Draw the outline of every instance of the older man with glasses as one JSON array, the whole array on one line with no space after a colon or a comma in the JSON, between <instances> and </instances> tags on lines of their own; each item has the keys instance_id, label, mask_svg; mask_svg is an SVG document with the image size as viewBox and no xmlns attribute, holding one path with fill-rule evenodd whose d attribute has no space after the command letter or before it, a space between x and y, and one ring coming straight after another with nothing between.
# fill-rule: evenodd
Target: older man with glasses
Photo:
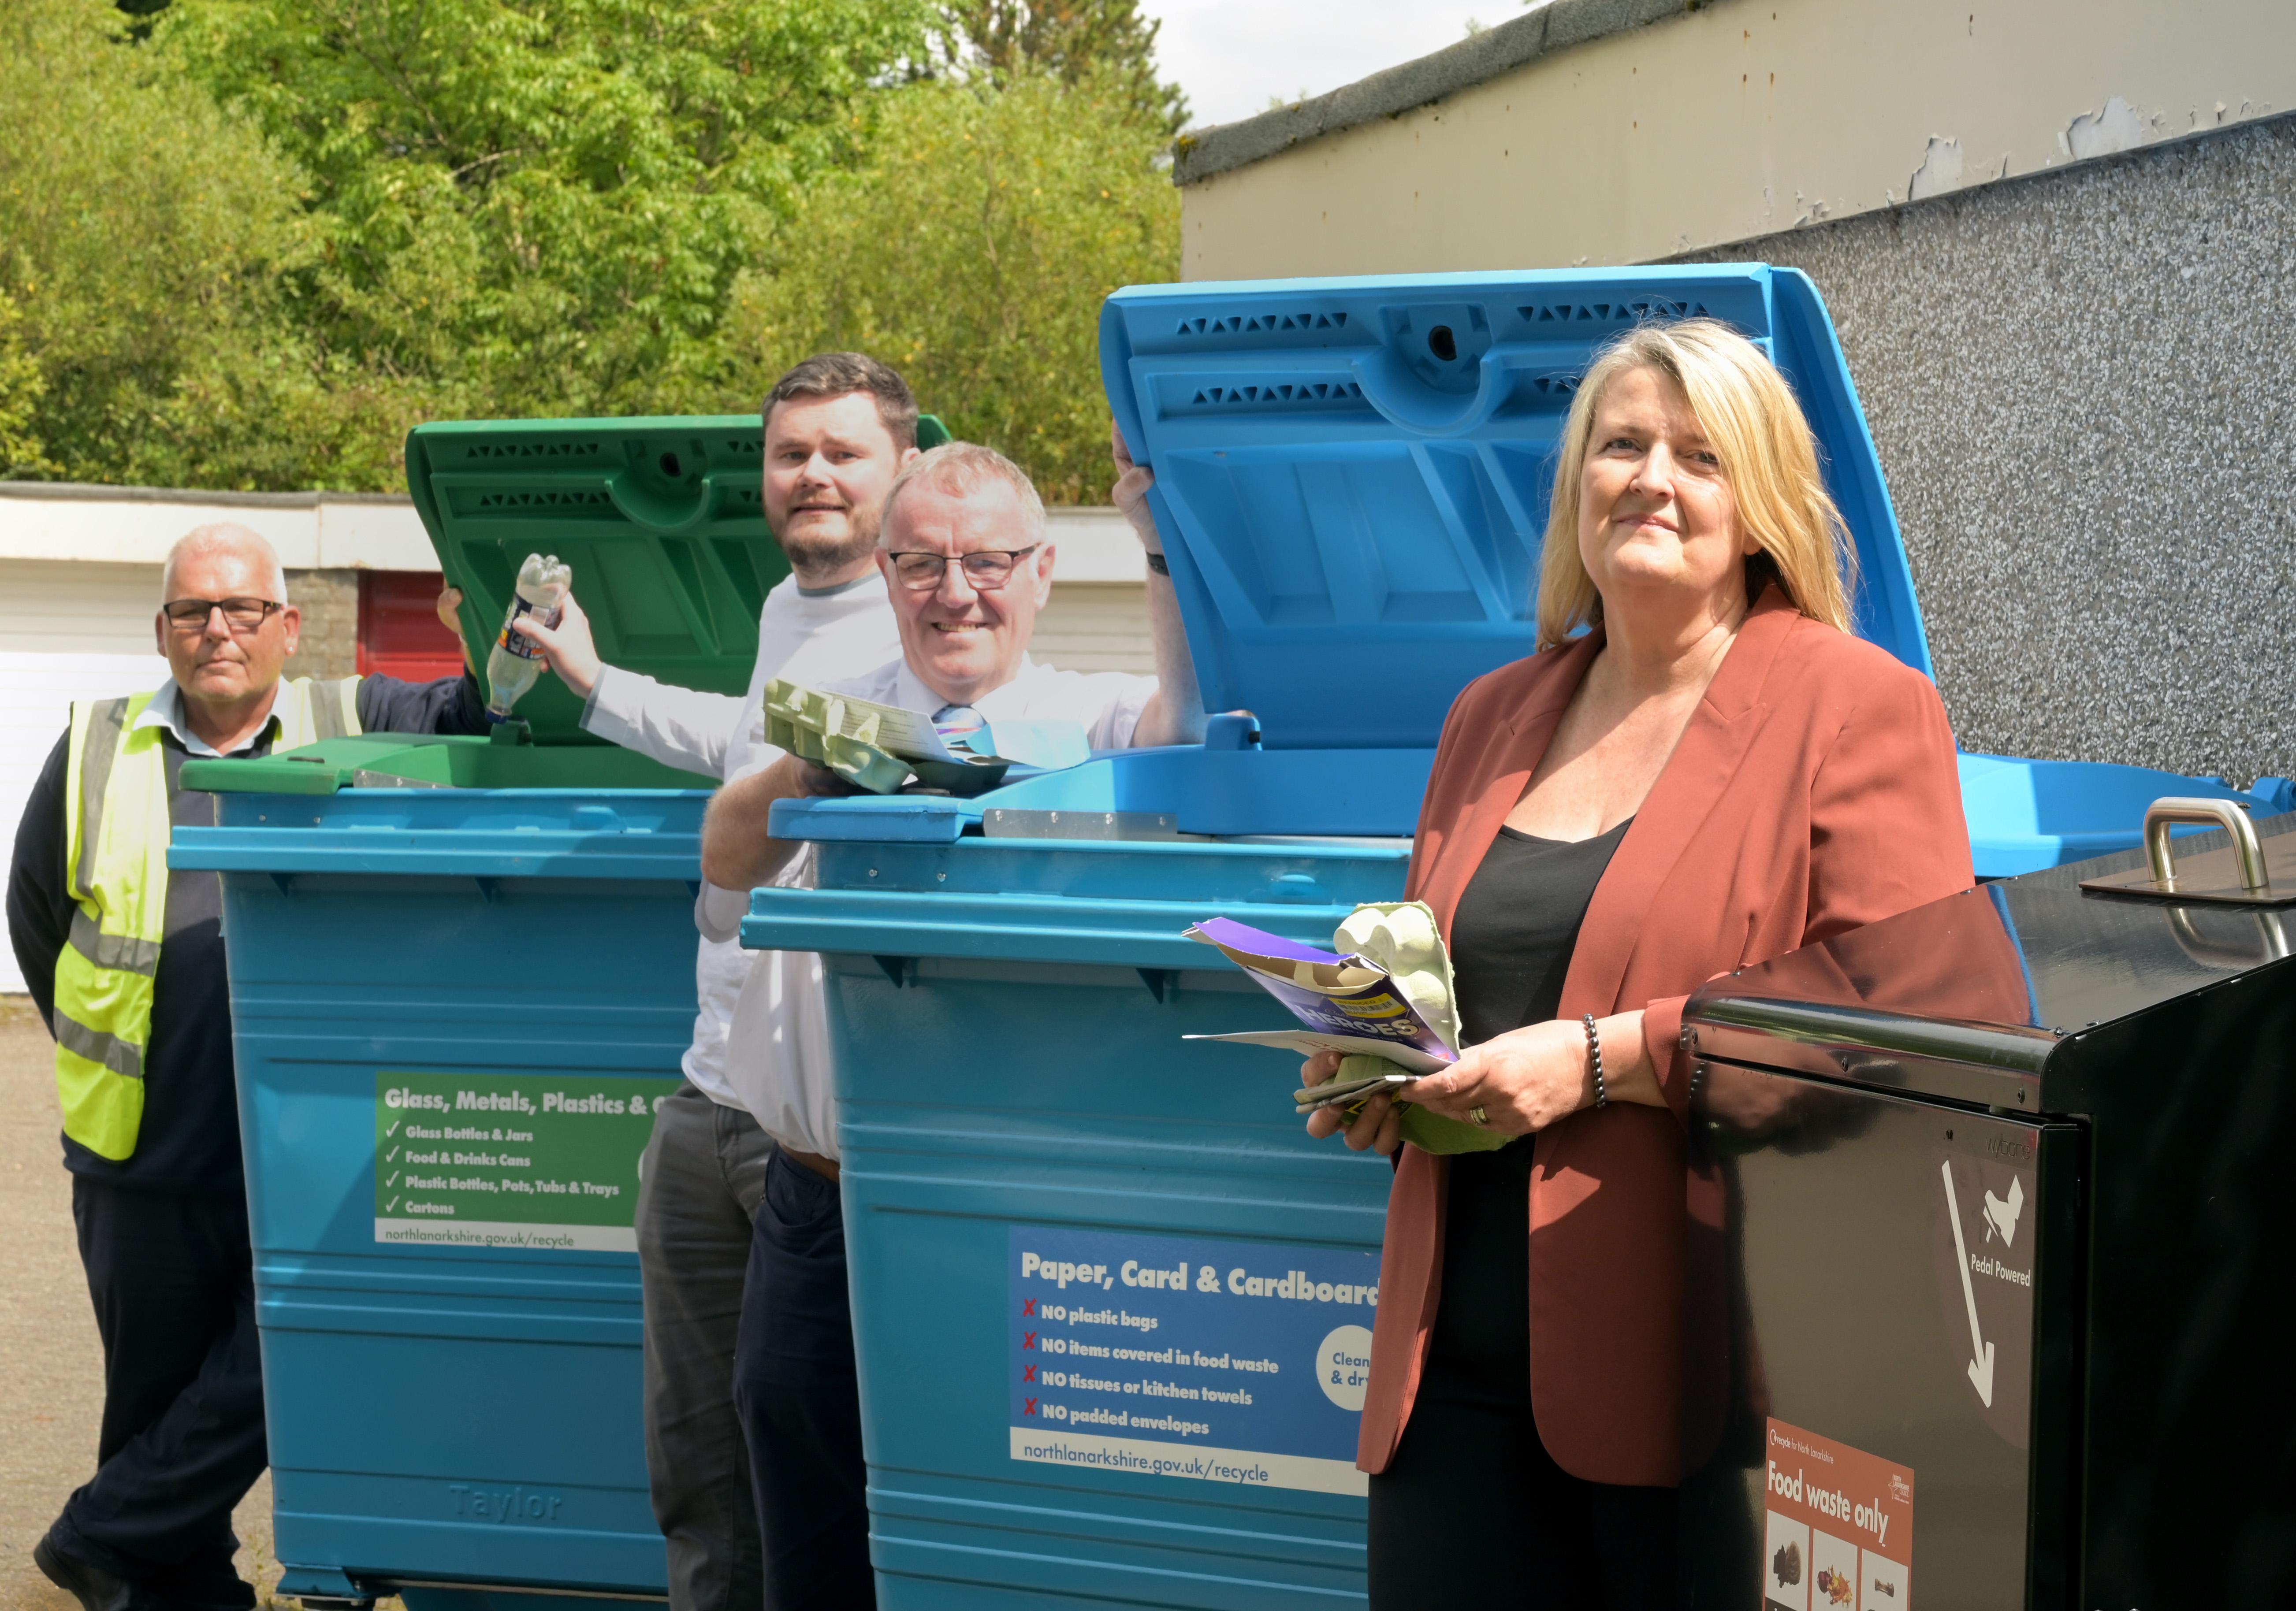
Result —
<instances>
[{"instance_id":1,"label":"older man with glasses","mask_svg":"<svg viewBox=\"0 0 2296 1611\"><path fill-rule=\"evenodd\" d=\"M775 1145L754 1227L736 1357L736 1403L749 1445L767 1561L768 1606L873 1607L855 1361L849 1307L834 1108L817 956L761 953L745 983L731 1030L726 1073ZM1037 613L1048 598L1056 558L1037 493L1021 469L988 447L953 442L911 461L886 495L876 561L886 577L903 648L902 658L826 689L925 714L952 740L1005 721L1075 721L1095 749L1201 741L1205 723L1195 675L1154 526L1142 502L1149 475L1132 465L1119 439L1117 497L1149 552L1149 603L1157 676L1076 673L1037 663L1027 653ZM742 892L774 878L798 882L810 874L800 845L772 838L768 814L775 800L849 792L832 773L787 755L721 790L704 826L704 876L714 888Z\"/></svg>"},{"instance_id":2,"label":"older man with glasses","mask_svg":"<svg viewBox=\"0 0 2296 1611\"><path fill-rule=\"evenodd\" d=\"M470 675L414 684L381 677L283 680L301 624L271 544L245 527L217 524L190 532L168 553L153 629L172 675L157 692L79 704L34 785L15 838L6 901L10 932L25 979L52 1032L78 1240L105 1355L105 1396L95 1476L72 1495L33 1555L41 1570L89 1611L240 1611L256 1599L233 1566L232 1509L266 1468L266 1436L217 873L171 872L165 860L173 826L213 824L214 797L177 787L187 757L242 758L361 731L481 732L488 724Z\"/></svg>"}]
</instances>

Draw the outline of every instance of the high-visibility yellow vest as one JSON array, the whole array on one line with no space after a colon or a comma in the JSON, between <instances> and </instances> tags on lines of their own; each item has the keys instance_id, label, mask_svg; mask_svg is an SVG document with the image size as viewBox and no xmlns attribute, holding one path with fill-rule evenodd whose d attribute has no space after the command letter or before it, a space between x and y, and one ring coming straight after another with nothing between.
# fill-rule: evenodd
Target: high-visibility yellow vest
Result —
<instances>
[{"instance_id":1,"label":"high-visibility yellow vest","mask_svg":"<svg viewBox=\"0 0 2296 1611\"><path fill-rule=\"evenodd\" d=\"M67 887L77 906L56 967L54 997L55 1068L66 1135L103 1157L119 1162L135 1152L144 1101L144 1057L152 1019L153 979L164 932L171 826L161 728L133 725L152 695L73 702L67 773ZM275 748L289 748L328 738L359 734L356 677L319 683L307 677L282 683L272 713L281 724Z\"/></svg>"}]
</instances>

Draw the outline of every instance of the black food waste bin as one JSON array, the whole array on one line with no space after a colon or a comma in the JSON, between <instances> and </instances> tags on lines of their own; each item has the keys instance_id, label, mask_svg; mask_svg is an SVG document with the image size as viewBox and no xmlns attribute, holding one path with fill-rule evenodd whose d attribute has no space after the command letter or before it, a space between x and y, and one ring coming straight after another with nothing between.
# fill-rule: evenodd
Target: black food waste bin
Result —
<instances>
[{"instance_id":1,"label":"black food waste bin","mask_svg":"<svg viewBox=\"0 0 2296 1611\"><path fill-rule=\"evenodd\" d=\"M2270 881L2243 892L2221 835L2181 840L2169 899L2083 888L2106 873L2146 878L2144 851L1981 887L1708 984L1686 1011L1684 1039L1695 1055L1688 1182L1691 1231L1685 1517L1688 1604L1743 1611L1971 1611L2004 1607L2153 1611L2296 1606L2296 1424L2286 1343L2296 1132L2296 815L2258 825ZM2191 895L2230 882L2230 900Z\"/></svg>"}]
</instances>

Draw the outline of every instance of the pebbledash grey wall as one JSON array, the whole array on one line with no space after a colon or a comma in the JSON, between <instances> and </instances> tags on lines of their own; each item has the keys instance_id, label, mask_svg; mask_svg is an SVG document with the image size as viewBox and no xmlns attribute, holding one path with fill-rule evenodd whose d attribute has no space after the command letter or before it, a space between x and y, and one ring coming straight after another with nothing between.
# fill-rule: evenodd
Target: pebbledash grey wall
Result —
<instances>
[{"instance_id":1,"label":"pebbledash grey wall","mask_svg":"<svg viewBox=\"0 0 2296 1611\"><path fill-rule=\"evenodd\" d=\"M1711 249L1680 261L1767 260L1808 272L1829 304L1887 473L1923 609L1939 684L1964 748L2047 758L2118 761L2247 781L2259 774L2296 775L2296 116L2284 116L1938 198Z\"/></svg>"}]
</instances>

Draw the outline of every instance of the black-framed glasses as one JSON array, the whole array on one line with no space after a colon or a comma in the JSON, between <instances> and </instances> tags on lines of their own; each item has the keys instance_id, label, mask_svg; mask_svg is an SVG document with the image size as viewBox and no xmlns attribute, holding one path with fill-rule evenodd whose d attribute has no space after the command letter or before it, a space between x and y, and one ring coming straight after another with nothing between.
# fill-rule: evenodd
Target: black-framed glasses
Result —
<instances>
[{"instance_id":1,"label":"black-framed glasses","mask_svg":"<svg viewBox=\"0 0 2296 1611\"><path fill-rule=\"evenodd\" d=\"M976 591L996 591L1007 585L1015 565L1033 553L1039 545L1034 544L1019 551L976 551L957 557L908 550L891 554L896 575L904 587L913 591L929 591L938 588L953 557L961 565L969 585Z\"/></svg>"},{"instance_id":2,"label":"black-framed glasses","mask_svg":"<svg viewBox=\"0 0 2296 1611\"><path fill-rule=\"evenodd\" d=\"M278 601L250 597L234 597L221 600L180 599L164 602L162 611L172 625L179 630L203 630L215 610L221 609L228 627L236 632L258 629L272 612L286 607Z\"/></svg>"}]
</instances>

